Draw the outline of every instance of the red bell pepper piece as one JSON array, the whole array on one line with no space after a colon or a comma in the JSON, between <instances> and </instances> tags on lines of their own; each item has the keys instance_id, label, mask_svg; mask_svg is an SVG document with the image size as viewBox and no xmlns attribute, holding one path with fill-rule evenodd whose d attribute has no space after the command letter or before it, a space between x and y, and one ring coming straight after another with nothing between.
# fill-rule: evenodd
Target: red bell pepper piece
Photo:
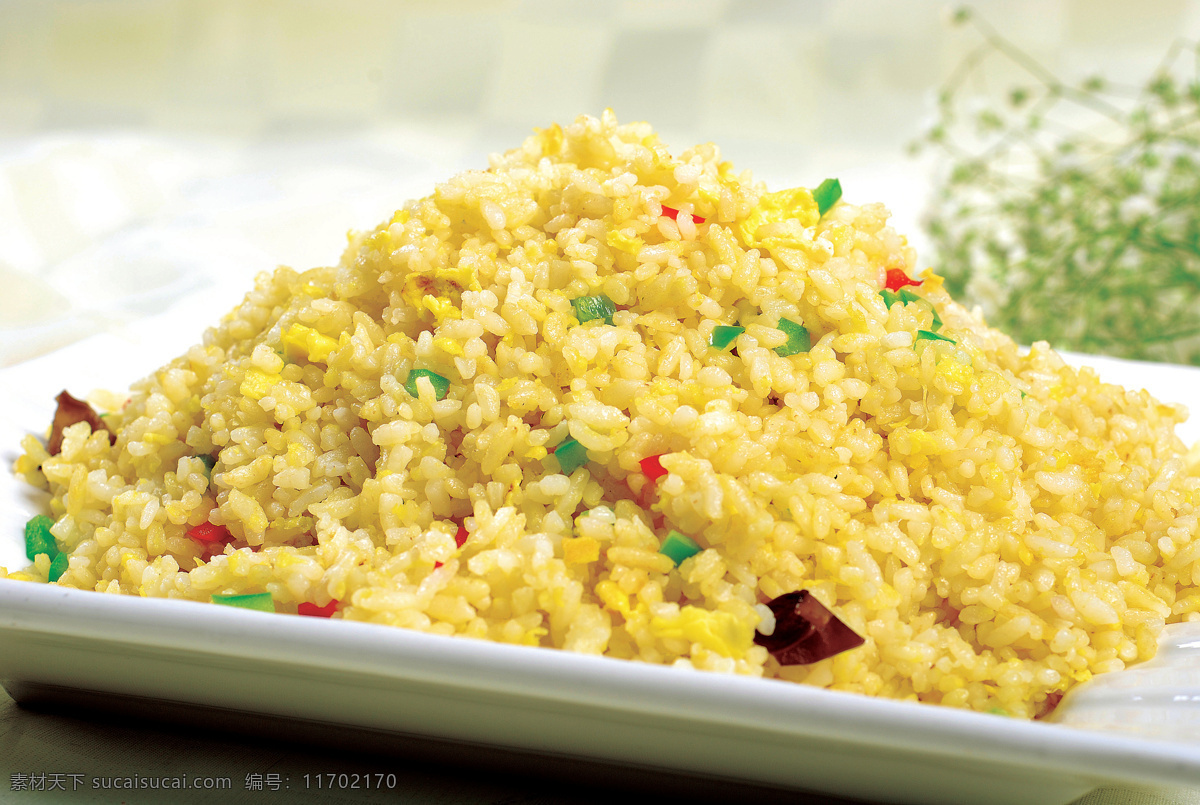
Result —
<instances>
[{"instance_id":1,"label":"red bell pepper piece","mask_svg":"<svg viewBox=\"0 0 1200 805\"><path fill-rule=\"evenodd\" d=\"M309 602L303 602L298 605L297 614L303 616L329 618L337 611L339 605L339 601L335 599L325 606L321 607Z\"/></svg>"},{"instance_id":2,"label":"red bell pepper piece","mask_svg":"<svg viewBox=\"0 0 1200 805\"><path fill-rule=\"evenodd\" d=\"M230 541L232 537L227 527L223 525L216 525L210 522L204 522L194 527L187 532L187 536L204 543L222 543Z\"/></svg>"},{"instance_id":3,"label":"red bell pepper piece","mask_svg":"<svg viewBox=\"0 0 1200 805\"><path fill-rule=\"evenodd\" d=\"M924 281L910 279L902 269L894 268L886 271L886 289L893 291L897 291L906 286L920 286Z\"/></svg>"},{"instance_id":4,"label":"red bell pepper piece","mask_svg":"<svg viewBox=\"0 0 1200 805\"><path fill-rule=\"evenodd\" d=\"M662 215L676 221L680 210L664 205L662 205ZM695 224L699 225L705 223L706 218L693 214L692 213L692 218Z\"/></svg>"},{"instance_id":5,"label":"red bell pepper piece","mask_svg":"<svg viewBox=\"0 0 1200 805\"><path fill-rule=\"evenodd\" d=\"M663 454L646 457L639 462L642 472L653 482L669 473L661 464L659 460Z\"/></svg>"},{"instance_id":6,"label":"red bell pepper piece","mask_svg":"<svg viewBox=\"0 0 1200 805\"><path fill-rule=\"evenodd\" d=\"M469 533L464 525L460 525L455 537L456 547L461 548L469 537ZM435 570L441 567L444 563L440 562L436 562L434 566Z\"/></svg>"}]
</instances>

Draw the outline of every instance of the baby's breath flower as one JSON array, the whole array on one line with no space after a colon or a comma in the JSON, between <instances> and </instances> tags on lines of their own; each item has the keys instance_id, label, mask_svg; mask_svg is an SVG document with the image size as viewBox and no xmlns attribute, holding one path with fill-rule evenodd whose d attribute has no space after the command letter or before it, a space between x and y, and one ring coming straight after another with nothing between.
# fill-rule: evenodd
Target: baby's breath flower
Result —
<instances>
[{"instance_id":1,"label":"baby's breath flower","mask_svg":"<svg viewBox=\"0 0 1200 805\"><path fill-rule=\"evenodd\" d=\"M980 305L991 323L1025 343L1046 339L1059 348L1136 358L1200 364L1200 74L1183 75L1187 55L1194 56L1197 47L1176 43L1161 66L1139 92L1127 92L1095 75L1075 85L1066 83L994 31L976 12L961 16L985 40L938 94L938 116L914 150L933 148L943 157L927 224L948 289L970 305ZM1003 57L1030 77L989 101L967 91L991 61L979 54Z\"/></svg>"}]
</instances>

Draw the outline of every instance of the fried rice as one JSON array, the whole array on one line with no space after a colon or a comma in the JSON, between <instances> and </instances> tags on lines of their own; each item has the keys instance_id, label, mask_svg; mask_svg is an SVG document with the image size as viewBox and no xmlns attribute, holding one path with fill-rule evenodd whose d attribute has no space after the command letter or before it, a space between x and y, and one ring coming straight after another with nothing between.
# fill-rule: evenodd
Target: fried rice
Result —
<instances>
[{"instance_id":1,"label":"fried rice","mask_svg":"<svg viewBox=\"0 0 1200 805\"><path fill-rule=\"evenodd\" d=\"M354 234L338 266L263 273L246 299L190 350L117 397L96 397L104 429L82 422L65 428L59 453L31 434L15 471L49 493L58 585L103 592L197 600L265 593L271 609L664 664L789 680L819 687L1032 717L1045 714L1074 683L1150 658L1166 622L1200 619L1199 474L1174 430L1186 412L1069 366L1044 343L1025 350L951 299L876 204L819 203L805 187L773 192L731 166L710 143L673 155L646 124L621 125L611 113L537 131L520 147L449 180L369 232ZM814 662L789 664L762 644L780 626L770 602L805 590L862 639L861 645ZM48 581L52 549L2 578Z\"/></svg>"}]
</instances>

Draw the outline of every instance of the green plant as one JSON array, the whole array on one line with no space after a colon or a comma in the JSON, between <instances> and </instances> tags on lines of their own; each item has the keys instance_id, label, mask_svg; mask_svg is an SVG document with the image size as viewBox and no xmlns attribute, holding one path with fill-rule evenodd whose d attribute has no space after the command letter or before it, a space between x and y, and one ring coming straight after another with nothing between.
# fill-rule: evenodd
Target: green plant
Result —
<instances>
[{"instance_id":1,"label":"green plant","mask_svg":"<svg viewBox=\"0 0 1200 805\"><path fill-rule=\"evenodd\" d=\"M1200 58L1196 45L1177 42L1143 88L1125 88L1095 76L1076 84L1066 84L965 8L954 19L971 25L981 39L939 93L937 118L914 148L938 154L940 167L927 224L948 289L967 304L981 306L989 321L1025 343L1046 339L1055 347L1131 358L1200 364L1200 83L1194 61L1189 71L1183 57ZM1020 71L1028 80L984 101L967 87L986 81L988 67Z\"/></svg>"}]
</instances>

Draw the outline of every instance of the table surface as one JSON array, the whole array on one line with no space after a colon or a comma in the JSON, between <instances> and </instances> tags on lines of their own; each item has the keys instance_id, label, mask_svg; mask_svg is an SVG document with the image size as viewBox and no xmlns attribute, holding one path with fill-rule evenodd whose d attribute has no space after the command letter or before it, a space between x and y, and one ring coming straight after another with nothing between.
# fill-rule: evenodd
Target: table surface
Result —
<instances>
[{"instance_id":1,"label":"table surface","mask_svg":"<svg viewBox=\"0 0 1200 805\"><path fill-rule=\"evenodd\" d=\"M340 803L392 802L467 805L552 805L556 803L607 802L651 789L656 801L721 802L751 799L758 805L787 802L811 805L845 805L846 800L604 766L562 761L542 764L537 760L465 747L364 747L339 733L331 737L290 740L257 728L229 730L138 718L114 718L66 703L60 707L24 709L0 688L0 800L7 802L134 803L259 803L265 801ZM1120 788L1096 789L1074 805L1200 805L1200 788L1145 791ZM223 790L151 791L117 791L92 788L105 779L153 774L222 780ZM317 786L317 776L346 775L395 782L384 789L333 789Z\"/></svg>"},{"instance_id":2,"label":"table surface","mask_svg":"<svg viewBox=\"0 0 1200 805\"><path fill-rule=\"evenodd\" d=\"M833 805L847 800L594 764L517 755L509 752L410 739L391 746L341 732L284 736L288 723L223 728L206 725L170 723L162 717L114 718L94 710L81 710L72 702L22 708L0 688L0 793L0 800L40 802L155 802L167 800L179 803L254 803L273 798L294 802L351 803L388 801L450 804L607 802L650 790L659 801L722 802L752 798L756 803L797 802ZM106 779L152 774L216 780L222 791L117 791L93 788ZM357 777L385 788L338 789ZM1192 800L1162 800L1177 805Z\"/></svg>"}]
</instances>

